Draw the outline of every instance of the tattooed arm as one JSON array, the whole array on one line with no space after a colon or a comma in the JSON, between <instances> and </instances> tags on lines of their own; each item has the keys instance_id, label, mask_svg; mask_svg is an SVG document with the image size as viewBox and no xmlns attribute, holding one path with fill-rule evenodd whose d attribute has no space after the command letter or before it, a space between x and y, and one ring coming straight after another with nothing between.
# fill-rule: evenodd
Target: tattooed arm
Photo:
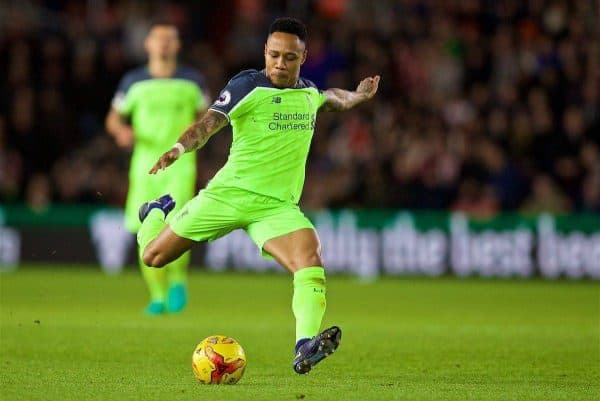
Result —
<instances>
[{"instance_id":1,"label":"tattooed arm","mask_svg":"<svg viewBox=\"0 0 600 401\"><path fill-rule=\"evenodd\" d=\"M199 121L189 127L180 137L174 147L162 155L149 172L151 174L155 174L159 171L165 169L177 160L183 153L193 151L201 147L207 142L210 137L216 133L228 123L228 120L224 114L212 110L208 110Z\"/></svg>"},{"instance_id":2,"label":"tattooed arm","mask_svg":"<svg viewBox=\"0 0 600 401\"><path fill-rule=\"evenodd\" d=\"M328 89L324 92L327 98L326 102L322 106L322 111L340 111L347 110L373 97L377 91L380 78L380 76L376 76L372 77L367 77L360 82L355 91L351 91L335 88Z\"/></svg>"}]
</instances>

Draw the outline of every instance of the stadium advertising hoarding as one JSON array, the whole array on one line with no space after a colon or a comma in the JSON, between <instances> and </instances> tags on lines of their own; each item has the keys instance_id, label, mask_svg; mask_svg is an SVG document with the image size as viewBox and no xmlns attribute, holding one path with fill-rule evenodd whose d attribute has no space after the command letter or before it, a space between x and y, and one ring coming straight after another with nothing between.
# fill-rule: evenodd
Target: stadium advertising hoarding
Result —
<instances>
[{"instance_id":1,"label":"stadium advertising hoarding","mask_svg":"<svg viewBox=\"0 0 600 401\"><path fill-rule=\"evenodd\" d=\"M600 217L596 215L575 215L556 217L545 215L529 217L507 214L499 215L489 221L471 220L460 214L436 213L416 213L392 211L326 211L310 215L321 237L324 262L329 272L353 273L365 278L371 278L383 274L393 275L412 274L437 275L452 273L460 276L477 275L493 277L530 277L538 274L544 277L600 278ZM262 259L257 253L252 242L241 232L234 232L228 236L209 244L206 253L206 265L216 269L224 269L230 266L263 270L275 267L274 262Z\"/></svg>"},{"instance_id":2,"label":"stadium advertising hoarding","mask_svg":"<svg viewBox=\"0 0 600 401\"><path fill-rule=\"evenodd\" d=\"M463 215L443 212L417 213L390 210L366 211L341 210L309 213L321 237L324 261L329 272L350 273L365 278L374 278L381 274L390 275L416 274L433 276L449 273L461 276L478 275L489 277L530 277L538 275L549 278L562 277L600 279L600 216L595 214L522 216L515 214L501 214L487 220L473 220ZM134 237L125 230L122 223L123 217L121 210L57 208L42 215L20 208L4 209L4 222L0 230L0 264L4 270L15 269L20 262L37 261L91 263L100 264L106 272L118 273L124 265L135 261ZM196 249L193 256L194 264L202 264L213 270L222 270L230 268L261 271L268 270L280 270L274 261L262 259L256 248L243 231L238 230L223 238Z\"/></svg>"}]
</instances>

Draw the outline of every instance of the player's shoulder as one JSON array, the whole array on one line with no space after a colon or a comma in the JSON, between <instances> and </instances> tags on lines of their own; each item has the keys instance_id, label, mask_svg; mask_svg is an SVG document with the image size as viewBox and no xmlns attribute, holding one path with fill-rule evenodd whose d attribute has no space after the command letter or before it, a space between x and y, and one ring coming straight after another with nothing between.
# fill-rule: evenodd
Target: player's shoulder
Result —
<instances>
[{"instance_id":1,"label":"player's shoulder","mask_svg":"<svg viewBox=\"0 0 600 401\"><path fill-rule=\"evenodd\" d=\"M261 72L253 69L248 69L240 72L233 76L228 82L217 99L210 108L223 112L227 110L227 112L237 105L250 94L259 86Z\"/></svg>"},{"instance_id":2,"label":"player's shoulder","mask_svg":"<svg viewBox=\"0 0 600 401\"><path fill-rule=\"evenodd\" d=\"M139 67L129 70L123 77L120 85L120 89L125 91L129 88L134 84L141 81L152 79L150 75L146 66L139 66Z\"/></svg>"},{"instance_id":3,"label":"player's shoulder","mask_svg":"<svg viewBox=\"0 0 600 401\"><path fill-rule=\"evenodd\" d=\"M229 84L235 83L237 84L246 85L257 86L260 80L261 72L257 70L253 69L248 69L240 72L235 75L230 79Z\"/></svg>"},{"instance_id":4,"label":"player's shoulder","mask_svg":"<svg viewBox=\"0 0 600 401\"><path fill-rule=\"evenodd\" d=\"M233 76L229 81L226 86L226 91L228 91L239 96L244 96L252 91L259 86L261 86L260 75L261 75L260 71L249 69L240 72Z\"/></svg>"},{"instance_id":5,"label":"player's shoulder","mask_svg":"<svg viewBox=\"0 0 600 401\"><path fill-rule=\"evenodd\" d=\"M177 69L174 78L182 79L192 81L203 87L204 82L204 78L202 74L196 69L192 67L185 65L181 65L177 67Z\"/></svg>"},{"instance_id":6,"label":"player's shoulder","mask_svg":"<svg viewBox=\"0 0 600 401\"><path fill-rule=\"evenodd\" d=\"M297 89L312 88L319 90L319 89L315 83L308 79L301 77L300 77L296 86Z\"/></svg>"}]
</instances>

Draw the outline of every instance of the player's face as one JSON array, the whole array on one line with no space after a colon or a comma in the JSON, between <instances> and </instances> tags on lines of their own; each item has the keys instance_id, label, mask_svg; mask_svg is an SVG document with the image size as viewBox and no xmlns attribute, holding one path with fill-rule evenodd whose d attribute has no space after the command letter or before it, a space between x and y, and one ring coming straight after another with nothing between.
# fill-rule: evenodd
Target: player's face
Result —
<instances>
[{"instance_id":1,"label":"player's face","mask_svg":"<svg viewBox=\"0 0 600 401\"><path fill-rule=\"evenodd\" d=\"M281 88L293 87L298 80L301 66L304 62L306 58L306 52L305 43L300 40L297 35L281 32L274 32L268 38L264 48L266 74L274 86Z\"/></svg>"},{"instance_id":2,"label":"player's face","mask_svg":"<svg viewBox=\"0 0 600 401\"><path fill-rule=\"evenodd\" d=\"M180 47L178 32L175 27L166 25L157 25L150 30L145 42L146 51L147 51L150 59L157 58L164 60L171 60L176 57Z\"/></svg>"}]
</instances>

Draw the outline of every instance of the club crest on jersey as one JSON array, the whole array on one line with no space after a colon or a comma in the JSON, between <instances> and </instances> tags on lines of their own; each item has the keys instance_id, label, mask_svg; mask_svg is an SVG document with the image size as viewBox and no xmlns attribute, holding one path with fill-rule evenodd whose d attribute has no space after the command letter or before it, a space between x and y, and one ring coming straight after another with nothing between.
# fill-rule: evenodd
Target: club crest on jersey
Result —
<instances>
[{"instance_id":1,"label":"club crest on jersey","mask_svg":"<svg viewBox=\"0 0 600 401\"><path fill-rule=\"evenodd\" d=\"M215 105L219 106L223 106L228 104L230 102L231 98L231 94L229 91L225 90L220 94L219 98L215 101Z\"/></svg>"}]
</instances>

